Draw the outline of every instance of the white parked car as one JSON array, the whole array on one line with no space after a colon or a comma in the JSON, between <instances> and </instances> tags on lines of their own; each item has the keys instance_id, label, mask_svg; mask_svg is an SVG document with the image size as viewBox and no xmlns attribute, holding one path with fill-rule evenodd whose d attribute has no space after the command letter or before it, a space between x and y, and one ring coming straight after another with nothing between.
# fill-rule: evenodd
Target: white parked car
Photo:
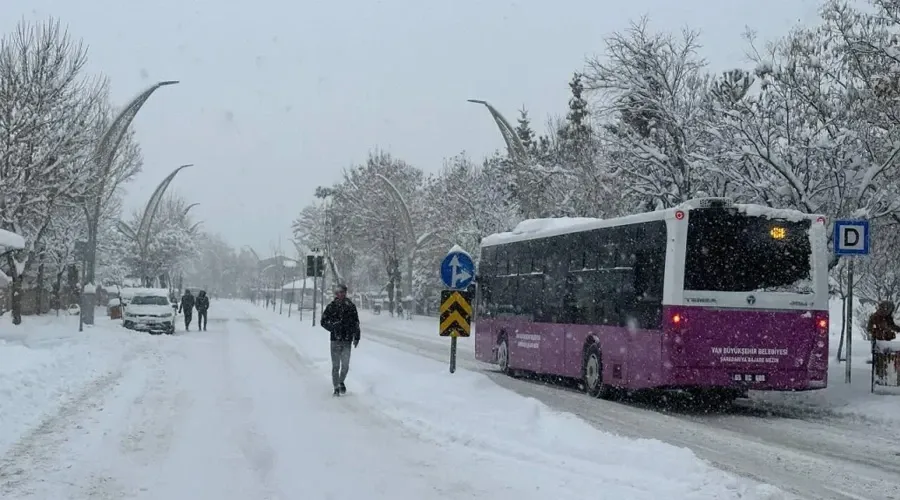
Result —
<instances>
[{"instance_id":1,"label":"white parked car","mask_svg":"<svg viewBox=\"0 0 900 500\"><path fill-rule=\"evenodd\" d=\"M123 317L123 326L128 329L140 331L145 331L156 334L163 333L174 334L175 328L175 314L168 297L168 291L164 289L143 289L135 292L129 304L125 307Z\"/></svg>"}]
</instances>

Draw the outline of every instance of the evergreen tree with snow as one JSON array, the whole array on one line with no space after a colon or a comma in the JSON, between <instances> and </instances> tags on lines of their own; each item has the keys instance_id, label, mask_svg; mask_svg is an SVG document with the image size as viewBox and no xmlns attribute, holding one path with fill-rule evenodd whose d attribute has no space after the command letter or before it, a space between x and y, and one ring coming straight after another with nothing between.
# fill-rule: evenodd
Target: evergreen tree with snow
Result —
<instances>
[{"instance_id":1,"label":"evergreen tree with snow","mask_svg":"<svg viewBox=\"0 0 900 500\"><path fill-rule=\"evenodd\" d=\"M530 120L527 109L523 106L519 111L519 115L515 131L526 150L530 154L534 155L536 148L535 135L536 135L531 126Z\"/></svg>"}]
</instances>

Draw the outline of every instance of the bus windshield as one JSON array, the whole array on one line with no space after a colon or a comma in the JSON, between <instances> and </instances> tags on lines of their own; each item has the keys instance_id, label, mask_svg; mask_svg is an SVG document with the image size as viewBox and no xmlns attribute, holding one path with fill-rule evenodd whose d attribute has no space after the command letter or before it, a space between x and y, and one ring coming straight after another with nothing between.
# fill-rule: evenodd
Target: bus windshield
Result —
<instances>
[{"instance_id":1,"label":"bus windshield","mask_svg":"<svg viewBox=\"0 0 900 500\"><path fill-rule=\"evenodd\" d=\"M691 210L689 217L685 264L684 289L696 291L745 292L778 292L813 293L811 266L810 220L792 221L747 215L732 209L711 208Z\"/></svg>"}]
</instances>

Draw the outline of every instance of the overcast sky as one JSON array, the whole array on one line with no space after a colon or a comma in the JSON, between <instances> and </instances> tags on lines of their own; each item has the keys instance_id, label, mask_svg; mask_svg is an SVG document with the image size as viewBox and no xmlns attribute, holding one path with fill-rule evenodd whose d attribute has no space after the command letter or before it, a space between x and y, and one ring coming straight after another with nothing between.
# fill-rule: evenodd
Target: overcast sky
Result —
<instances>
[{"instance_id":1,"label":"overcast sky","mask_svg":"<svg viewBox=\"0 0 900 500\"><path fill-rule=\"evenodd\" d=\"M377 146L427 171L439 170L443 158L465 150L478 157L502 147L502 140L485 109L466 102L468 98L487 99L511 119L523 104L540 127L548 115L565 112L570 74L583 66L586 55L602 53L604 37L647 13L655 29L678 29L687 25L702 31L703 54L715 70L746 64L741 33L750 25L764 40L779 36L796 24L813 22L819 0L522 0L518 1L338 0L333 1L243 0L2 0L0 27L8 33L18 20L56 16L89 45L89 70L109 75L115 102L123 103L157 80L177 79L181 85L162 89L146 104L134 123L144 153L145 169L129 186L129 208L140 206L166 174L180 164L193 163L172 185L191 202L201 203L194 213L236 247L250 245L263 255L281 238L287 251L291 220L312 199L315 187L337 181L343 168L365 160L368 151Z\"/></svg>"}]
</instances>

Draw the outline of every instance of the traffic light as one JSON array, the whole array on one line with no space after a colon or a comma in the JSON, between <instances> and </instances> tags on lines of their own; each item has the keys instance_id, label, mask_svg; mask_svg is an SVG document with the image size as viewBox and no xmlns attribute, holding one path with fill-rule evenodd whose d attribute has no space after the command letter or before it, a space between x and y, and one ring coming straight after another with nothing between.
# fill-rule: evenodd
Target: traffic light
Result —
<instances>
[{"instance_id":1,"label":"traffic light","mask_svg":"<svg viewBox=\"0 0 900 500\"><path fill-rule=\"evenodd\" d=\"M324 269L325 265L323 256L307 255L307 266L306 277L323 277L324 273Z\"/></svg>"}]
</instances>

